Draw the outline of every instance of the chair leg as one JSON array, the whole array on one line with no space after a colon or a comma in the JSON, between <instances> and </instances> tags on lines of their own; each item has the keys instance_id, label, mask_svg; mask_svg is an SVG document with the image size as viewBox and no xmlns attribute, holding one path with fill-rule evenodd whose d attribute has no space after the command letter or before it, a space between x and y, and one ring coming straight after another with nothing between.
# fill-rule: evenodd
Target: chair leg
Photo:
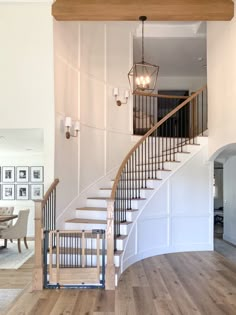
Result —
<instances>
[{"instance_id":1,"label":"chair leg","mask_svg":"<svg viewBox=\"0 0 236 315\"><path fill-rule=\"evenodd\" d=\"M4 239L4 248L7 248L7 239Z\"/></svg>"},{"instance_id":2,"label":"chair leg","mask_svg":"<svg viewBox=\"0 0 236 315\"><path fill-rule=\"evenodd\" d=\"M19 253L21 253L21 249L20 238L18 240L18 249Z\"/></svg>"},{"instance_id":3,"label":"chair leg","mask_svg":"<svg viewBox=\"0 0 236 315\"><path fill-rule=\"evenodd\" d=\"M24 243L26 248L28 249L27 240L25 235L24 239Z\"/></svg>"}]
</instances>

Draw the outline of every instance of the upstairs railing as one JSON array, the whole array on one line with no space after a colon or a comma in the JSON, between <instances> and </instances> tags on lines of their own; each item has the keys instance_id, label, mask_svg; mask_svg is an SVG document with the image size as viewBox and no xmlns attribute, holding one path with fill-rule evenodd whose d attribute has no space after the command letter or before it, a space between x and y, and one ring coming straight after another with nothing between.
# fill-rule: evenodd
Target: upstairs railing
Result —
<instances>
[{"instance_id":1,"label":"upstairs railing","mask_svg":"<svg viewBox=\"0 0 236 315\"><path fill-rule=\"evenodd\" d=\"M127 221L127 210L132 210L132 200L137 200L141 198L141 190L147 187L147 181L152 180L159 179L161 171L165 169L165 162L176 161L176 155L180 152L184 152L184 146L187 144L195 144L195 139L199 134L203 135L207 127L207 98L206 85L185 100L154 125L136 144L130 151L122 162L115 179L110 199L108 200L107 215L107 253L106 288L114 289L115 284L114 279L115 271L113 254L117 247L117 241L121 234L121 224Z\"/></svg>"},{"instance_id":2,"label":"upstairs railing","mask_svg":"<svg viewBox=\"0 0 236 315\"><path fill-rule=\"evenodd\" d=\"M136 93L133 97L133 131L134 135L144 135L159 121L164 117L172 110L182 103L189 96L180 95L173 95L153 94L139 93L141 94ZM179 91L187 95L186 91ZM172 91L174 92L177 94L177 91Z\"/></svg>"},{"instance_id":3,"label":"upstairs railing","mask_svg":"<svg viewBox=\"0 0 236 315\"><path fill-rule=\"evenodd\" d=\"M59 182L59 179L55 179L44 196L43 200L39 200L35 201L35 264L33 274L33 290L42 290L43 286L43 245L44 231L51 231L56 229L56 188Z\"/></svg>"}]
</instances>

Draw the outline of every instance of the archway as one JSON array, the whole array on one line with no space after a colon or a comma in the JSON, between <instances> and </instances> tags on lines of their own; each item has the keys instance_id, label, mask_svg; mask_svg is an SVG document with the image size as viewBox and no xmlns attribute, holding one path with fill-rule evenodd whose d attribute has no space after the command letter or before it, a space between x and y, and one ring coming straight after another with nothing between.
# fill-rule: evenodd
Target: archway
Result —
<instances>
[{"instance_id":1,"label":"archway","mask_svg":"<svg viewBox=\"0 0 236 315\"><path fill-rule=\"evenodd\" d=\"M214 198L213 202L214 206L214 249L235 262L236 262L236 189L236 143L231 143L219 149L211 158L214 162L214 169L213 192Z\"/></svg>"}]
</instances>

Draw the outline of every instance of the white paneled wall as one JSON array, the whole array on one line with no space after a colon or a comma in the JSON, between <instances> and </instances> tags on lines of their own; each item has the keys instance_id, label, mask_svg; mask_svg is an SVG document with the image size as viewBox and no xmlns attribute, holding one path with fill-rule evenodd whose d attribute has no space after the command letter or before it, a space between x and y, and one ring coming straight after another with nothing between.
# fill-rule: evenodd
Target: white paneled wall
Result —
<instances>
[{"instance_id":1,"label":"white paneled wall","mask_svg":"<svg viewBox=\"0 0 236 315\"><path fill-rule=\"evenodd\" d=\"M80 95L81 129L80 158L80 192L85 191L91 184L96 182L100 178L104 176L113 168L118 166L124 157L131 145L131 138L130 136L132 132L130 120L131 103L118 107L113 96L113 88L118 87L122 93L120 97L123 97L124 91L129 88L128 84L127 73L132 62L132 38L131 33L136 24L130 23L120 23L89 22L80 24L80 39L81 80L80 85L81 91Z\"/></svg>"},{"instance_id":2,"label":"white paneled wall","mask_svg":"<svg viewBox=\"0 0 236 315\"><path fill-rule=\"evenodd\" d=\"M207 162L207 144L202 149L169 178L166 180L140 212L132 226L132 230L127 241L123 257L123 270L136 261L150 256L172 252L203 250L213 250L213 231L212 178L212 165Z\"/></svg>"},{"instance_id":3,"label":"white paneled wall","mask_svg":"<svg viewBox=\"0 0 236 315\"><path fill-rule=\"evenodd\" d=\"M57 189L57 216L61 215L65 208L78 194L78 172L79 138L72 138L68 140L65 137L64 118L69 115L73 120L77 120L79 117L79 80L80 76L79 61L79 26L77 22L58 22L54 20L54 54L55 76L55 118L56 122L55 131L55 177L59 178L60 182Z\"/></svg>"}]
</instances>

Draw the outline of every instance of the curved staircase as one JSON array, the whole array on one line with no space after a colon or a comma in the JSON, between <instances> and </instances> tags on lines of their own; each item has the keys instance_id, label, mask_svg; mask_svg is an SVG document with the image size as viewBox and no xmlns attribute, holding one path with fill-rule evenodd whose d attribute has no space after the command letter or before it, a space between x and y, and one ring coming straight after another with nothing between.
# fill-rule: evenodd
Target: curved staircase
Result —
<instances>
[{"instance_id":1,"label":"curved staircase","mask_svg":"<svg viewBox=\"0 0 236 315\"><path fill-rule=\"evenodd\" d=\"M66 221L65 228L69 230L77 230L106 229L109 216L107 209L107 205L108 201L114 204L112 218L110 222L110 229L114 232L114 236L107 232L107 251L114 254L114 260L110 258L110 268L112 268L113 260L117 276L115 282L117 282L121 265L121 260L128 236L134 222L140 211L144 209L149 200L162 185L169 178L198 152L205 143L204 138L198 137L198 135L204 136L206 124L203 121L204 106L202 93L207 89L204 87L191 96L173 110L167 115L142 137L139 140L123 161L116 177L107 182L106 186L99 189L95 195L88 197L85 206L75 209L75 218ZM171 117L179 115L179 122L181 125L181 116L186 114L180 110L189 105L189 118L191 121L191 126L188 135L183 131L181 137L181 127L167 125L168 121ZM159 136L158 130L162 129L162 134L170 128L178 128L178 135L171 137ZM112 282L107 271L107 281Z\"/></svg>"}]
</instances>

